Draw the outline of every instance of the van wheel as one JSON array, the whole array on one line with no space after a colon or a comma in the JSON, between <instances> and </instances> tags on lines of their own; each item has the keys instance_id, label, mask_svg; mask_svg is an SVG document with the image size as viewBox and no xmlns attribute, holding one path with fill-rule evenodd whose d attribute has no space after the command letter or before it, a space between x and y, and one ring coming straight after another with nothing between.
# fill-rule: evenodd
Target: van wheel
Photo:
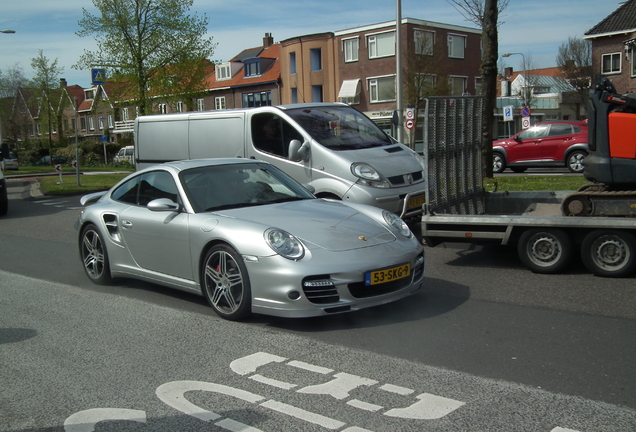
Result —
<instances>
[{"instance_id":1,"label":"van wheel","mask_svg":"<svg viewBox=\"0 0 636 432\"><path fill-rule=\"evenodd\" d=\"M572 242L567 234L561 230L541 229L532 229L524 232L521 236L518 245L518 254L523 264L535 273L550 274L557 273L567 266L573 255L573 249Z\"/></svg>"},{"instance_id":2,"label":"van wheel","mask_svg":"<svg viewBox=\"0 0 636 432\"><path fill-rule=\"evenodd\" d=\"M631 234L626 232L607 230L596 230L589 233L584 239L581 248L581 257L587 269L595 275L605 277L625 277L630 275L634 271L636 259L636 238Z\"/></svg>"}]
</instances>

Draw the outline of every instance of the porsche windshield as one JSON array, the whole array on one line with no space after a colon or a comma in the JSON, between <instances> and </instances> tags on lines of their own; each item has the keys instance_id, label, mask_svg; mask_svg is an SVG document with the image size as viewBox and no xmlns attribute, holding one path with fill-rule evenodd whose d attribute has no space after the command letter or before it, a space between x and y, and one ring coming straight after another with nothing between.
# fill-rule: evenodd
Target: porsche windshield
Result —
<instances>
[{"instance_id":1,"label":"porsche windshield","mask_svg":"<svg viewBox=\"0 0 636 432\"><path fill-rule=\"evenodd\" d=\"M255 163L247 164L214 165L186 170L180 174L181 181L188 197L196 213L232 208L263 205L306 199L314 199L313 195L293 180L275 168L267 165Z\"/></svg>"},{"instance_id":2,"label":"porsche windshield","mask_svg":"<svg viewBox=\"0 0 636 432\"><path fill-rule=\"evenodd\" d=\"M286 110L287 114L292 118L318 142L331 150L347 150L386 146L393 144L392 140L377 126L367 117L353 108L346 106L313 107L299 108Z\"/></svg>"}]
</instances>

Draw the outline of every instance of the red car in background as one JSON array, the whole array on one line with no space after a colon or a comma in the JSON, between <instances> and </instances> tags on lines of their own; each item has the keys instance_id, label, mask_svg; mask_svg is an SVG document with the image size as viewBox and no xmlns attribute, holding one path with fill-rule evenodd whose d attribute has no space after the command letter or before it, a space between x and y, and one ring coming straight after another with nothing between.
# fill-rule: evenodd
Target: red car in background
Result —
<instances>
[{"instance_id":1,"label":"red car in background","mask_svg":"<svg viewBox=\"0 0 636 432\"><path fill-rule=\"evenodd\" d=\"M582 173L584 167L582 161L588 154L588 137L587 122L581 121L554 121L539 123L514 135L507 139L498 140L493 142L493 173L502 173L507 167L516 172L524 172L527 168L548 167L567 167L571 172Z\"/></svg>"}]
</instances>

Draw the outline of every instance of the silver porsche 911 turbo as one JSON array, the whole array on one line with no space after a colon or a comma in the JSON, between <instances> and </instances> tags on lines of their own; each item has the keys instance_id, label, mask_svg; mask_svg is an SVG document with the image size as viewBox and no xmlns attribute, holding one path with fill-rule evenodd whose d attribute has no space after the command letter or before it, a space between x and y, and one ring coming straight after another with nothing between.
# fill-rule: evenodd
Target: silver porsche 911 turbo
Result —
<instances>
[{"instance_id":1,"label":"silver porsche 911 turbo","mask_svg":"<svg viewBox=\"0 0 636 432\"><path fill-rule=\"evenodd\" d=\"M422 287L424 272L424 255L422 246L402 220L392 213L373 207L315 198L309 191L272 165L248 159L210 159L174 162L158 165L131 174L108 191L88 195L82 198L83 210L78 221L80 254L86 274L95 283L106 284L118 277L136 278L205 296L214 311L223 318L234 320L244 319L252 313L289 317L309 317L351 311L395 301L411 294Z\"/></svg>"}]
</instances>

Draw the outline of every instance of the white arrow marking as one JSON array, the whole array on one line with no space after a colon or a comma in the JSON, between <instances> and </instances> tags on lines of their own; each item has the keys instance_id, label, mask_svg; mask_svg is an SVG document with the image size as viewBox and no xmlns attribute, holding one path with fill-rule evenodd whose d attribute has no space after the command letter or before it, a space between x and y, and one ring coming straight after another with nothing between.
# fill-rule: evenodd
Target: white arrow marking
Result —
<instances>
[{"instance_id":1,"label":"white arrow marking","mask_svg":"<svg viewBox=\"0 0 636 432\"><path fill-rule=\"evenodd\" d=\"M96 408L78 412L68 417L64 423L64 430L67 432L93 432L97 423L102 421L113 420L122 420L133 421L142 423L146 423L146 414L144 411L128 409L112 408Z\"/></svg>"}]
</instances>

